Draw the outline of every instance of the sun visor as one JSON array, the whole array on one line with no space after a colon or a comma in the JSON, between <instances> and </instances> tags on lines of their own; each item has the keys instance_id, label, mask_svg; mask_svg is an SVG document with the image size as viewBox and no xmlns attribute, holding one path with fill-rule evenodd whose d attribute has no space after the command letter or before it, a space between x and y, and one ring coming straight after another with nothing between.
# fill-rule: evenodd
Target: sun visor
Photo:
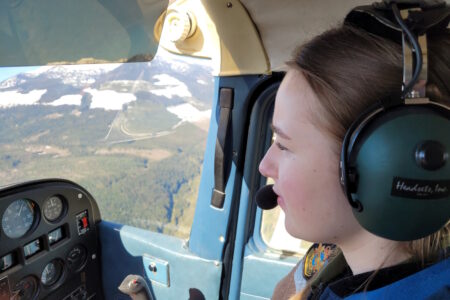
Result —
<instances>
[{"instance_id":1,"label":"sun visor","mask_svg":"<svg viewBox=\"0 0 450 300\"><path fill-rule=\"evenodd\" d=\"M169 1L155 0L43 0L37 1L23 0L0 1L0 66L30 66L56 64L109 63L113 62L150 61L154 56L158 47L158 41L153 37L154 26L158 18L167 7Z\"/></svg>"}]
</instances>

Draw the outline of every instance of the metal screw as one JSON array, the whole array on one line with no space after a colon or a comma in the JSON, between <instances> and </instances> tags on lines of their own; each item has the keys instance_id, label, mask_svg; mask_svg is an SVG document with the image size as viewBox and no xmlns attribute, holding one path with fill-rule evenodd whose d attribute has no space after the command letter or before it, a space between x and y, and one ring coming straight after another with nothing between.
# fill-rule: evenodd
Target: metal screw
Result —
<instances>
[{"instance_id":1,"label":"metal screw","mask_svg":"<svg viewBox=\"0 0 450 300\"><path fill-rule=\"evenodd\" d=\"M158 272L157 271L157 268L155 263L153 262L151 262L149 266L149 270L154 273Z\"/></svg>"},{"instance_id":2,"label":"metal screw","mask_svg":"<svg viewBox=\"0 0 450 300\"><path fill-rule=\"evenodd\" d=\"M232 3L231 2L227 2L227 8L231 8L232 7Z\"/></svg>"}]
</instances>

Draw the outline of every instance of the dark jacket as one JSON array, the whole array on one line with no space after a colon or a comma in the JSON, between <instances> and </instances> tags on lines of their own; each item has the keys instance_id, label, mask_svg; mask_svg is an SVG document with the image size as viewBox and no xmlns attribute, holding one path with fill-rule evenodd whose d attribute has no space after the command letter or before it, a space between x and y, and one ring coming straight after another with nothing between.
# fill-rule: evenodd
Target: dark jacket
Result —
<instances>
[{"instance_id":1,"label":"dark jacket","mask_svg":"<svg viewBox=\"0 0 450 300\"><path fill-rule=\"evenodd\" d=\"M444 258L435 264L424 266L418 263L412 262L381 269L376 271L353 275L345 260L344 256L340 253L334 258L312 279L311 284L312 292L309 296L310 300L318 299L322 300L329 299L403 299L407 300L418 299L450 299L450 258ZM302 260L291 272L278 283L273 294L272 299L279 300L287 300L296 293L294 274L297 270L297 268L302 267Z\"/></svg>"},{"instance_id":2,"label":"dark jacket","mask_svg":"<svg viewBox=\"0 0 450 300\"><path fill-rule=\"evenodd\" d=\"M369 272L353 276L348 268L328 284L322 282L315 286L309 299L331 300L344 299L354 300L355 299L400 299L408 300L415 299L450 299L450 257L430 266L423 268L417 263L409 263L383 269L373 272Z\"/></svg>"}]
</instances>

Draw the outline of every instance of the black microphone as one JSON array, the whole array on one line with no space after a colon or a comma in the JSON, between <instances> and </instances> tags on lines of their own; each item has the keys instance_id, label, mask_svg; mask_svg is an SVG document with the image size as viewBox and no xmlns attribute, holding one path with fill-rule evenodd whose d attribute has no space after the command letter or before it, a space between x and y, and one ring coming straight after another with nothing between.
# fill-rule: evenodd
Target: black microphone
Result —
<instances>
[{"instance_id":1,"label":"black microphone","mask_svg":"<svg viewBox=\"0 0 450 300\"><path fill-rule=\"evenodd\" d=\"M255 200L258 206L259 207L264 210L269 210L274 208L278 205L277 201L277 197L278 197L273 190L273 185L266 185L259 189L255 195Z\"/></svg>"}]
</instances>

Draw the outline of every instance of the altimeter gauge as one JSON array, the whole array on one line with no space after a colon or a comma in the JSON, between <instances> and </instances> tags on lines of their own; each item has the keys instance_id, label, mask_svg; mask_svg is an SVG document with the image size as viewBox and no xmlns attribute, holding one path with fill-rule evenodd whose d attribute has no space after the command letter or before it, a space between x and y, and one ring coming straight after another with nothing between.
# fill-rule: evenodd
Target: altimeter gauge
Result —
<instances>
[{"instance_id":1,"label":"altimeter gauge","mask_svg":"<svg viewBox=\"0 0 450 300\"><path fill-rule=\"evenodd\" d=\"M11 203L7 208L3 214L2 219L2 227L4 232L8 237L13 238L19 238L25 235L32 227L35 221L36 217L35 203L29 200L25 199L20 199Z\"/></svg>"}]
</instances>

